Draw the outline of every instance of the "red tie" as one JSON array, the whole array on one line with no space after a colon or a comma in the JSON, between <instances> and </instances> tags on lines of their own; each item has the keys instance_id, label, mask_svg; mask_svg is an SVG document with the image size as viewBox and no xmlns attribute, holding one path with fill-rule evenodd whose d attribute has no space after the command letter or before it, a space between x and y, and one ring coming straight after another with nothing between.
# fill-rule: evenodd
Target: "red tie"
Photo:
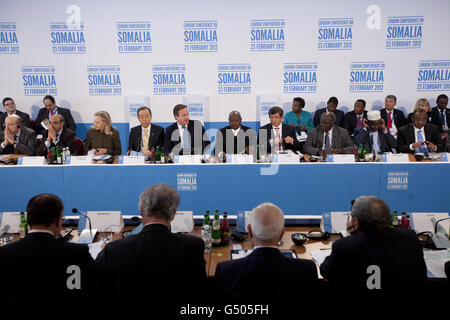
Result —
<instances>
[{"instance_id":1,"label":"red tie","mask_svg":"<svg viewBox=\"0 0 450 320\"><path fill-rule=\"evenodd\" d=\"M390 111L388 112L387 125L388 129L391 129L392 127L392 123L391 116L392 112Z\"/></svg>"},{"instance_id":2,"label":"red tie","mask_svg":"<svg viewBox=\"0 0 450 320\"><path fill-rule=\"evenodd\" d=\"M357 128L359 128L362 124L361 120L361 116L358 116L357 123Z\"/></svg>"},{"instance_id":3,"label":"red tie","mask_svg":"<svg viewBox=\"0 0 450 320\"><path fill-rule=\"evenodd\" d=\"M279 128L275 128L276 130L276 136L277 144L276 142L277 151L281 151L281 143L277 142L281 139L279 131Z\"/></svg>"}]
</instances>

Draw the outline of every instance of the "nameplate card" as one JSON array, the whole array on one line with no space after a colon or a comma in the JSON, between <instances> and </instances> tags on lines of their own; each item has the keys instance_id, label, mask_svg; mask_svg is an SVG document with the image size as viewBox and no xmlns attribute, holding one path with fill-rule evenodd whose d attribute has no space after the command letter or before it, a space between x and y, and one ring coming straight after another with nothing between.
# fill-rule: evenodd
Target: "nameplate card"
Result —
<instances>
[{"instance_id":1,"label":"nameplate card","mask_svg":"<svg viewBox=\"0 0 450 320\"><path fill-rule=\"evenodd\" d=\"M410 222L410 227L418 233L422 232L429 231L434 233L435 227L435 222L441 219L448 218L449 214L447 213L438 213L412 212ZM448 232L450 224L450 220L446 220L439 223L439 226L443 227Z\"/></svg>"},{"instance_id":2,"label":"nameplate card","mask_svg":"<svg viewBox=\"0 0 450 320\"><path fill-rule=\"evenodd\" d=\"M68 156L70 157L66 157L66 164L75 165L91 165L92 163L92 156Z\"/></svg>"},{"instance_id":3,"label":"nameplate card","mask_svg":"<svg viewBox=\"0 0 450 320\"><path fill-rule=\"evenodd\" d=\"M20 231L20 212L0 212L0 219L1 223L0 226L0 230L4 230L5 226L9 226L9 228L5 231L8 233L19 233Z\"/></svg>"},{"instance_id":4,"label":"nameplate card","mask_svg":"<svg viewBox=\"0 0 450 320\"><path fill-rule=\"evenodd\" d=\"M293 163L298 164L299 162L299 155L291 152L292 153L283 153L273 154L272 162L275 163L280 163L284 164Z\"/></svg>"},{"instance_id":5,"label":"nameplate card","mask_svg":"<svg viewBox=\"0 0 450 320\"><path fill-rule=\"evenodd\" d=\"M41 156L35 156L33 157L19 157L18 160L17 164L19 165L28 166L41 166L46 165L46 162L45 157Z\"/></svg>"},{"instance_id":6,"label":"nameplate card","mask_svg":"<svg viewBox=\"0 0 450 320\"><path fill-rule=\"evenodd\" d=\"M134 165L141 165L145 164L145 156L119 156L118 162L119 164Z\"/></svg>"},{"instance_id":7,"label":"nameplate card","mask_svg":"<svg viewBox=\"0 0 450 320\"><path fill-rule=\"evenodd\" d=\"M175 155L173 159L173 162L177 164L201 164L202 162L202 155Z\"/></svg>"},{"instance_id":8,"label":"nameplate card","mask_svg":"<svg viewBox=\"0 0 450 320\"><path fill-rule=\"evenodd\" d=\"M227 163L240 164L246 164L253 163L253 155L249 155L233 154L227 154L226 157L226 161Z\"/></svg>"},{"instance_id":9,"label":"nameplate card","mask_svg":"<svg viewBox=\"0 0 450 320\"><path fill-rule=\"evenodd\" d=\"M355 158L354 154L329 154L328 157L328 162L335 163L355 163Z\"/></svg>"},{"instance_id":10,"label":"nameplate card","mask_svg":"<svg viewBox=\"0 0 450 320\"><path fill-rule=\"evenodd\" d=\"M109 232L118 233L123 229L124 223L122 216L121 211L87 211L87 215L91 220L92 228L98 230L98 232ZM87 221L86 228L90 227L89 226Z\"/></svg>"},{"instance_id":11,"label":"nameplate card","mask_svg":"<svg viewBox=\"0 0 450 320\"><path fill-rule=\"evenodd\" d=\"M322 216L322 220L321 227L322 231L334 234L338 234L343 232L347 230L347 221L349 216L349 212L325 212Z\"/></svg>"},{"instance_id":12,"label":"nameplate card","mask_svg":"<svg viewBox=\"0 0 450 320\"><path fill-rule=\"evenodd\" d=\"M192 211L177 211L174 218L171 222L171 230L173 233L182 232L192 232L194 228L194 224L193 213Z\"/></svg>"},{"instance_id":13,"label":"nameplate card","mask_svg":"<svg viewBox=\"0 0 450 320\"><path fill-rule=\"evenodd\" d=\"M450 153L442 153L441 156L441 161L446 162L450 162Z\"/></svg>"},{"instance_id":14,"label":"nameplate card","mask_svg":"<svg viewBox=\"0 0 450 320\"><path fill-rule=\"evenodd\" d=\"M381 162L396 163L402 163L409 162L409 154L399 153L401 154L393 154L387 153L381 155Z\"/></svg>"},{"instance_id":15,"label":"nameplate card","mask_svg":"<svg viewBox=\"0 0 450 320\"><path fill-rule=\"evenodd\" d=\"M237 211L237 228L239 232L246 233L248 232L247 227L248 224L250 223L250 219L251 211Z\"/></svg>"}]
</instances>

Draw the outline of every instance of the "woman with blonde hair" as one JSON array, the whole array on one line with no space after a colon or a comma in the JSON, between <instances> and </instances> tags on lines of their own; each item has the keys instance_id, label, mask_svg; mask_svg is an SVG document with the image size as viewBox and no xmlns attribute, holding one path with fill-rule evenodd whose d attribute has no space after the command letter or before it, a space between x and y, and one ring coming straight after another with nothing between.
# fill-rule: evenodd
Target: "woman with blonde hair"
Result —
<instances>
[{"instance_id":1,"label":"woman with blonde hair","mask_svg":"<svg viewBox=\"0 0 450 320\"><path fill-rule=\"evenodd\" d=\"M430 123L431 121L431 107L427 98L421 98L416 101L416 103L413 112L409 113L407 121L408 125L410 123L412 123L412 117L413 113L417 110L422 109L427 112L427 123Z\"/></svg>"},{"instance_id":2,"label":"woman with blonde hair","mask_svg":"<svg viewBox=\"0 0 450 320\"><path fill-rule=\"evenodd\" d=\"M94 114L94 125L88 131L86 137L85 146L85 150L94 151L96 156L105 155L103 154L117 155L121 155L121 145L119 132L112 125L111 119L109 113L105 111L99 111Z\"/></svg>"}]
</instances>

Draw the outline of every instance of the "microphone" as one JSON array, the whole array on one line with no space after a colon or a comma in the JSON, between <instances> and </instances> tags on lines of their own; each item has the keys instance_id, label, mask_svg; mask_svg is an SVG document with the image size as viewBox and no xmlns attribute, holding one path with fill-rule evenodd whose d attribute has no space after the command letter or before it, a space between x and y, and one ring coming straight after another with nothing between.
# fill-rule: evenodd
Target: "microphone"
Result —
<instances>
[{"instance_id":1,"label":"microphone","mask_svg":"<svg viewBox=\"0 0 450 320\"><path fill-rule=\"evenodd\" d=\"M84 217L88 220L89 226L89 231L85 228L82 232L81 230L80 236L78 240L78 243L92 243L94 239L97 232L96 228L95 230L92 229L91 221L90 217L86 214L80 211L76 208L73 208L72 211L73 213L78 214Z\"/></svg>"},{"instance_id":2,"label":"microphone","mask_svg":"<svg viewBox=\"0 0 450 320\"><path fill-rule=\"evenodd\" d=\"M447 217L442 219L436 220L434 217L430 219L432 220L430 221L435 225L434 232L432 239L437 249L441 249L450 248L450 242L448 238L448 235L446 231L443 227L440 227L439 234L438 231L439 223L442 221L449 220L450 218L450 217Z\"/></svg>"},{"instance_id":3,"label":"microphone","mask_svg":"<svg viewBox=\"0 0 450 320\"><path fill-rule=\"evenodd\" d=\"M7 233L8 229L9 231L10 225L5 225L1 231L0 229L0 237L4 235L3 234Z\"/></svg>"}]
</instances>

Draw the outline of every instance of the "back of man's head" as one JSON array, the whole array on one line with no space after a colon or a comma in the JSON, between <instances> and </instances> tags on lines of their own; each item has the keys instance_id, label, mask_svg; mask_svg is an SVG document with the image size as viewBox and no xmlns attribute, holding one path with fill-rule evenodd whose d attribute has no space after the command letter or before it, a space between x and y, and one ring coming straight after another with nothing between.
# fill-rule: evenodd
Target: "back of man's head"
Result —
<instances>
[{"instance_id":1,"label":"back of man's head","mask_svg":"<svg viewBox=\"0 0 450 320\"><path fill-rule=\"evenodd\" d=\"M61 216L64 208L63 204L61 200L58 196L51 194L39 194L30 199L27 205L27 220L28 224L32 227L36 225L43 226L49 226L57 222L57 221Z\"/></svg>"},{"instance_id":2,"label":"back of man's head","mask_svg":"<svg viewBox=\"0 0 450 320\"><path fill-rule=\"evenodd\" d=\"M283 213L281 209L275 205L271 203L264 203L254 208L251 214L250 223L252 234L255 241L261 243L273 244L277 244L280 238L284 231L284 217Z\"/></svg>"},{"instance_id":3,"label":"back of man's head","mask_svg":"<svg viewBox=\"0 0 450 320\"><path fill-rule=\"evenodd\" d=\"M145 190L140 196L139 201L139 208L142 214L143 218L151 218L160 219L164 220L168 222L172 221L175 215L180 199L179 194L170 186L166 184L159 184L150 187Z\"/></svg>"},{"instance_id":4,"label":"back of man's head","mask_svg":"<svg viewBox=\"0 0 450 320\"><path fill-rule=\"evenodd\" d=\"M359 224L358 231L367 232L381 230L390 226L390 209L388 205L381 199L377 197L373 196L359 196L354 203L351 210L351 214L353 217L358 219Z\"/></svg>"}]
</instances>

